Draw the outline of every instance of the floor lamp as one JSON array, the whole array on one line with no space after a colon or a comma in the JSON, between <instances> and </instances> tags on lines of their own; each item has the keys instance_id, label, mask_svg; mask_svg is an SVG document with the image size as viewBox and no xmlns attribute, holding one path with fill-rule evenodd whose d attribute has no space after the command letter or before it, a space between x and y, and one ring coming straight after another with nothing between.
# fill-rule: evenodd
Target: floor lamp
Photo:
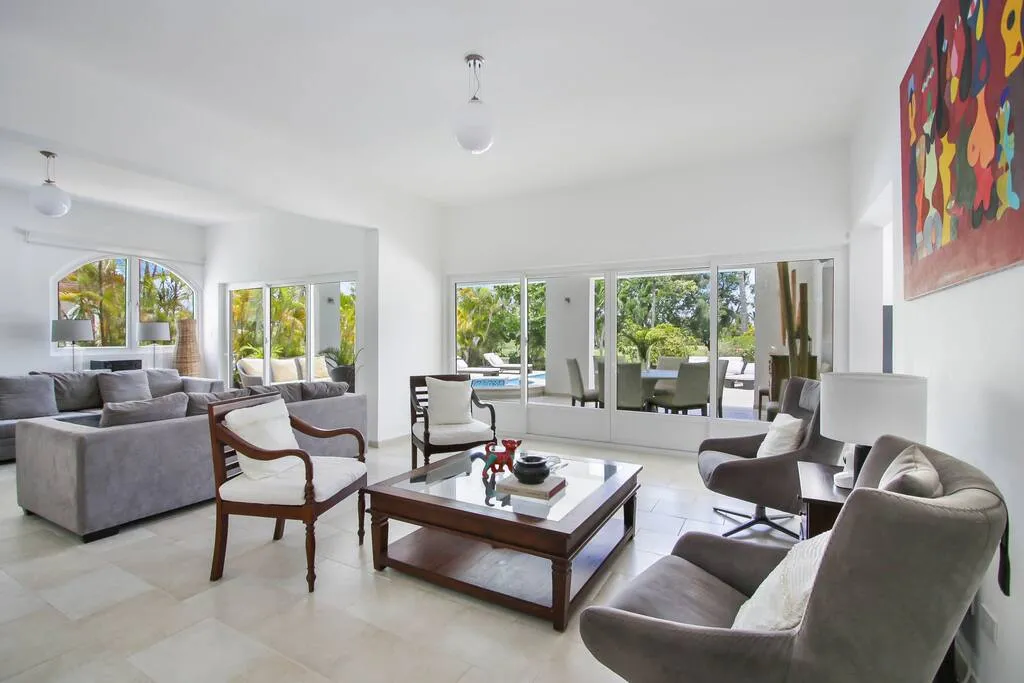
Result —
<instances>
[{"instance_id":1,"label":"floor lamp","mask_svg":"<svg viewBox=\"0 0 1024 683\"><path fill-rule=\"evenodd\" d=\"M51 342L70 342L72 349L72 371L76 370L75 357L75 345L81 341L94 341L94 336L92 320L57 319L52 321L51 328Z\"/></svg>"},{"instance_id":2,"label":"floor lamp","mask_svg":"<svg viewBox=\"0 0 1024 683\"><path fill-rule=\"evenodd\" d=\"M863 463L876 439L884 435L892 435L923 443L926 435L927 407L927 379L919 376L881 373L826 373L821 376L821 415L820 432L825 437L855 445L854 458L847 458L846 469L833 477L835 486L848 489L853 488Z\"/></svg>"},{"instance_id":3,"label":"floor lamp","mask_svg":"<svg viewBox=\"0 0 1024 683\"><path fill-rule=\"evenodd\" d=\"M157 365L156 355L157 351L157 342L166 341L171 341L170 327L168 322L140 322L138 325L138 335L139 341L152 341L153 357L152 367L156 369Z\"/></svg>"}]
</instances>

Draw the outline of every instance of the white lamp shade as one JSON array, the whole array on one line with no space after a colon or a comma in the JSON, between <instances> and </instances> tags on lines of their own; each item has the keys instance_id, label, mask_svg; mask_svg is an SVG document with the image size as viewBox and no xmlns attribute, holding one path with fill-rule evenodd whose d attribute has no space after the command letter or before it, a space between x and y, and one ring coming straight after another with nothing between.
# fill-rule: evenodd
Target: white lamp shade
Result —
<instances>
[{"instance_id":1,"label":"white lamp shade","mask_svg":"<svg viewBox=\"0 0 1024 683\"><path fill-rule=\"evenodd\" d=\"M171 337L169 322L140 322L138 325L138 337L140 341L169 341Z\"/></svg>"},{"instance_id":2,"label":"white lamp shade","mask_svg":"<svg viewBox=\"0 0 1024 683\"><path fill-rule=\"evenodd\" d=\"M921 443L925 442L927 415L927 380L921 376L874 373L824 373L821 379L821 434L828 438L858 445L873 445L877 438L884 435L894 435Z\"/></svg>"},{"instance_id":3,"label":"white lamp shade","mask_svg":"<svg viewBox=\"0 0 1024 683\"><path fill-rule=\"evenodd\" d=\"M51 324L51 341L56 342L69 342L90 341L94 340L93 324L91 320L82 320L60 319L58 320L53 320Z\"/></svg>"},{"instance_id":4,"label":"white lamp shade","mask_svg":"<svg viewBox=\"0 0 1024 683\"><path fill-rule=\"evenodd\" d=\"M459 112L455 124L455 133L458 143L461 147L474 154L481 154L487 151L493 145L493 121L489 107L480 100L475 98L468 101Z\"/></svg>"},{"instance_id":5,"label":"white lamp shade","mask_svg":"<svg viewBox=\"0 0 1024 683\"><path fill-rule=\"evenodd\" d=\"M30 194L30 200L34 208L40 213L46 216L56 218L62 217L69 212L71 205L70 195L52 182L44 182L43 184L33 189Z\"/></svg>"}]
</instances>

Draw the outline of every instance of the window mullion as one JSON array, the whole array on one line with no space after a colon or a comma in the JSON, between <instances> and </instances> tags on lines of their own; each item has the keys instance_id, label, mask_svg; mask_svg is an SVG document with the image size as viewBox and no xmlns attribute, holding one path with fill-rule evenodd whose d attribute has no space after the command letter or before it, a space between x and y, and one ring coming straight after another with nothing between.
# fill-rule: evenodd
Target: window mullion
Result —
<instances>
[{"instance_id":1,"label":"window mullion","mask_svg":"<svg viewBox=\"0 0 1024 683\"><path fill-rule=\"evenodd\" d=\"M139 302L140 298L139 291L139 268L138 257L132 256L125 256L127 272L126 311L125 319L127 327L125 338L128 349L135 350L140 349L137 336L139 317Z\"/></svg>"}]
</instances>

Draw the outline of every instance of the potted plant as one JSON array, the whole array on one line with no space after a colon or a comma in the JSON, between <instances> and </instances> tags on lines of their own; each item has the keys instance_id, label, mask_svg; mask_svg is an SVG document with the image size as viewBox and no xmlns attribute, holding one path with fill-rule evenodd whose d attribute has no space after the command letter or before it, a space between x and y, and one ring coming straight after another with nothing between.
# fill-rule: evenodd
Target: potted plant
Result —
<instances>
[{"instance_id":1,"label":"potted plant","mask_svg":"<svg viewBox=\"0 0 1024 683\"><path fill-rule=\"evenodd\" d=\"M350 348L327 347L318 352L325 358L330 370L331 380L337 382L348 382L350 392L355 390L355 374L357 360L362 348L354 351Z\"/></svg>"}]
</instances>

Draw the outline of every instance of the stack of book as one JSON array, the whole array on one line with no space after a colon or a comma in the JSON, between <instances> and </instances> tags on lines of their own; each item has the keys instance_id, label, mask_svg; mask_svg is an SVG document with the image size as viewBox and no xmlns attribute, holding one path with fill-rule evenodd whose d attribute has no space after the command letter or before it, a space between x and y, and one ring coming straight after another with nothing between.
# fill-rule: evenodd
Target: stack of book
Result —
<instances>
[{"instance_id":1,"label":"stack of book","mask_svg":"<svg viewBox=\"0 0 1024 683\"><path fill-rule=\"evenodd\" d=\"M514 475L507 475L496 482L495 490L498 494L527 497L542 500L550 500L566 487L566 478L554 475L547 477L541 484L524 484L518 481Z\"/></svg>"}]
</instances>

